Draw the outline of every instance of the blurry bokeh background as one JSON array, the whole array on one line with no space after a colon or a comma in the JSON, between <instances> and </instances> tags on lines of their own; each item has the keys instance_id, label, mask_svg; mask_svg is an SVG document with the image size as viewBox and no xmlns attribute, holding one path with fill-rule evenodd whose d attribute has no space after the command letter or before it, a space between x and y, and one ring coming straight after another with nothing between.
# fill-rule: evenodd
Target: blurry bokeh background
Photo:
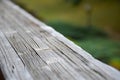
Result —
<instances>
[{"instance_id":1,"label":"blurry bokeh background","mask_svg":"<svg viewBox=\"0 0 120 80\"><path fill-rule=\"evenodd\" d=\"M13 0L13 1L21 6L21 7L25 9L30 13L42 21L51 26L58 31L74 42L85 50L91 54L96 58L102 61L103 62L108 64L120 70L120 0Z\"/></svg>"}]
</instances>

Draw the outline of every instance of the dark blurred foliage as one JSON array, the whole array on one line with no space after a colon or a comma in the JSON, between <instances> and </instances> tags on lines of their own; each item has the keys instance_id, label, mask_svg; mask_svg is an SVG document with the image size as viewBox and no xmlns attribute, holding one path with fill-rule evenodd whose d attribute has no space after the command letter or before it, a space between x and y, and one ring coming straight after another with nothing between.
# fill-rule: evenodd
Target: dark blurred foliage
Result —
<instances>
[{"instance_id":1,"label":"dark blurred foliage","mask_svg":"<svg viewBox=\"0 0 120 80\"><path fill-rule=\"evenodd\" d=\"M96 27L92 26L78 26L63 22L57 21L59 22L55 21L57 22L49 22L48 25L52 26L52 27L66 36L70 37L77 40L80 40L91 37L96 37L94 38L99 37L107 37L107 33L106 33L100 29Z\"/></svg>"},{"instance_id":2,"label":"dark blurred foliage","mask_svg":"<svg viewBox=\"0 0 120 80\"><path fill-rule=\"evenodd\" d=\"M75 6L79 5L81 1L82 3L82 0L81 0L65 0L68 4L69 2L73 4Z\"/></svg>"}]
</instances>

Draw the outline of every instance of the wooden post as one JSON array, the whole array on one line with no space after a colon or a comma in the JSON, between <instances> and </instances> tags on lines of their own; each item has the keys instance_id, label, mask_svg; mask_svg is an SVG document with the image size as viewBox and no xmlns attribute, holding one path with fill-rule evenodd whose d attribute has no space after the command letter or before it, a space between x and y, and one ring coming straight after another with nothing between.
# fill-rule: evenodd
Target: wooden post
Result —
<instances>
[{"instance_id":1,"label":"wooden post","mask_svg":"<svg viewBox=\"0 0 120 80\"><path fill-rule=\"evenodd\" d=\"M87 19L86 18L86 23L87 27L91 27L92 25L92 8L90 4L85 4L85 8Z\"/></svg>"}]
</instances>

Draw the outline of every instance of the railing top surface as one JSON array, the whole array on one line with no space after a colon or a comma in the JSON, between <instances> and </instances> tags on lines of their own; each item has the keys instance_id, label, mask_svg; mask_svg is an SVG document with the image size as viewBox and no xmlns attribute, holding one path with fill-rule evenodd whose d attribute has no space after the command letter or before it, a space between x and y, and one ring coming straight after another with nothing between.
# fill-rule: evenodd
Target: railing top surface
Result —
<instances>
[{"instance_id":1,"label":"railing top surface","mask_svg":"<svg viewBox=\"0 0 120 80\"><path fill-rule=\"evenodd\" d=\"M46 25L42 22L38 20L22 9L8 0L5 0L0 2L0 67L3 73L6 80L68 80L116 80L120 80L120 72L113 68L95 59L88 53L76 45L71 41L66 38L61 34L56 31L52 28Z\"/></svg>"}]
</instances>

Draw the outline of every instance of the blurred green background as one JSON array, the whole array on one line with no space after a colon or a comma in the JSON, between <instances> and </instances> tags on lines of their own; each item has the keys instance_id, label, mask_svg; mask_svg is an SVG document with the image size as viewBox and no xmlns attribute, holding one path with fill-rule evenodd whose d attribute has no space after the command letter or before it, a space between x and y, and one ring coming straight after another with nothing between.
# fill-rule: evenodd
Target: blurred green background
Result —
<instances>
[{"instance_id":1,"label":"blurred green background","mask_svg":"<svg viewBox=\"0 0 120 80\"><path fill-rule=\"evenodd\" d=\"M78 45L91 54L96 58L120 70L120 0L13 0L14 2L18 4L23 8L25 9L30 13L42 21L51 26L58 31L64 35L68 38L73 41Z\"/></svg>"}]
</instances>

